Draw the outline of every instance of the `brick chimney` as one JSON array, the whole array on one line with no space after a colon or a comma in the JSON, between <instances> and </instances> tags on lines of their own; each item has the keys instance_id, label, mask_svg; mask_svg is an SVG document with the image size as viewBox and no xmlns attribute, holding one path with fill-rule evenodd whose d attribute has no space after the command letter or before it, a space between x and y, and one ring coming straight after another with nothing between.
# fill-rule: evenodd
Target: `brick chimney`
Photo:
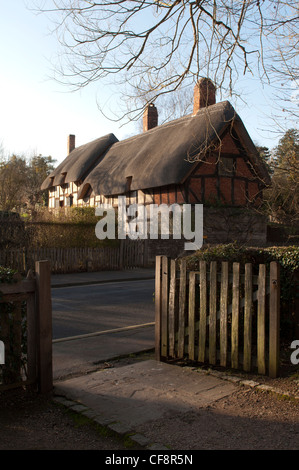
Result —
<instances>
[{"instance_id":1,"label":"brick chimney","mask_svg":"<svg viewBox=\"0 0 299 470\"><path fill-rule=\"evenodd\" d=\"M150 103L145 110L143 116L143 131L145 132L157 126L158 124L158 114L157 109L153 103Z\"/></svg>"},{"instance_id":2,"label":"brick chimney","mask_svg":"<svg viewBox=\"0 0 299 470\"><path fill-rule=\"evenodd\" d=\"M194 88L194 102L193 113L194 115L202 108L212 105L216 103L216 87L210 79L206 78L201 78L197 83Z\"/></svg>"},{"instance_id":3,"label":"brick chimney","mask_svg":"<svg viewBox=\"0 0 299 470\"><path fill-rule=\"evenodd\" d=\"M68 156L71 152L71 151L75 149L75 135L69 135L68 137L67 148Z\"/></svg>"}]
</instances>

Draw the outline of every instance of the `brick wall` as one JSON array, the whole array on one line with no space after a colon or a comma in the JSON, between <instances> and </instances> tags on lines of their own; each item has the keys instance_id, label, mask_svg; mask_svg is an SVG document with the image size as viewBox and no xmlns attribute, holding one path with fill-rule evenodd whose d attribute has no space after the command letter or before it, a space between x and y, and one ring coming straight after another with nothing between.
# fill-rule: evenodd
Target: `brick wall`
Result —
<instances>
[{"instance_id":1,"label":"brick wall","mask_svg":"<svg viewBox=\"0 0 299 470\"><path fill-rule=\"evenodd\" d=\"M261 246L265 244L267 240L267 219L253 211L235 208L221 208L217 209L204 207L203 216L203 227L204 235L207 243L230 243L235 242L251 246Z\"/></svg>"},{"instance_id":2,"label":"brick wall","mask_svg":"<svg viewBox=\"0 0 299 470\"><path fill-rule=\"evenodd\" d=\"M267 219L253 211L236 208L210 208L204 207L203 212L203 226L204 244L223 244L235 242L249 246L264 246L267 242ZM170 239L168 240L159 239L155 240L148 240L148 254L149 262L153 263L156 255L163 255L174 258L192 253L184 250L185 239L177 240Z\"/></svg>"}]
</instances>

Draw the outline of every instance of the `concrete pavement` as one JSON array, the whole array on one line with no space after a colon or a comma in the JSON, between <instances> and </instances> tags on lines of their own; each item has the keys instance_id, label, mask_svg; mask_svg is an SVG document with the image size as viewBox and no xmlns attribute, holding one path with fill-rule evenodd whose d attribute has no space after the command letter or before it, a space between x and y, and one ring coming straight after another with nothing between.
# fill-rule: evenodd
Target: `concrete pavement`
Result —
<instances>
[{"instance_id":1,"label":"concrete pavement","mask_svg":"<svg viewBox=\"0 0 299 470\"><path fill-rule=\"evenodd\" d=\"M188 416L190 412L205 408L215 401L230 395L236 391L236 385L204 373L200 373L194 370L152 360L147 360L120 367L104 369L82 376L72 378L55 384L56 400L66 406L90 418L99 424L121 435L128 435L130 440L146 449L155 450L170 450L167 446L167 435L165 435L165 442L153 442L150 436L151 424L153 420L163 419L165 424L168 417L175 413ZM142 434L137 428L142 427ZM173 431L170 424L169 432Z\"/></svg>"}]
</instances>

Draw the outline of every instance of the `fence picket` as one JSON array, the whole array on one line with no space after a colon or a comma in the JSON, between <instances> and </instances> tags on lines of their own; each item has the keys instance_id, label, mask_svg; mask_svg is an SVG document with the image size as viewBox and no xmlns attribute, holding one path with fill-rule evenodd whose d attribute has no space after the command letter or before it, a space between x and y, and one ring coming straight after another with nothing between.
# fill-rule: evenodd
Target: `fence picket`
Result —
<instances>
[{"instance_id":1,"label":"fence picket","mask_svg":"<svg viewBox=\"0 0 299 470\"><path fill-rule=\"evenodd\" d=\"M179 300L179 314L178 319L179 323L178 328L178 357L183 359L184 354L184 350L185 328L185 315L186 293L186 259L181 259L180 276Z\"/></svg>"},{"instance_id":2,"label":"fence picket","mask_svg":"<svg viewBox=\"0 0 299 470\"><path fill-rule=\"evenodd\" d=\"M22 301L15 301L13 304L14 308L13 309L13 318L12 335L12 339L14 363L15 381L19 381L21 377L21 367L22 345Z\"/></svg>"},{"instance_id":3,"label":"fence picket","mask_svg":"<svg viewBox=\"0 0 299 470\"><path fill-rule=\"evenodd\" d=\"M27 300L27 371L28 381L35 382L37 377L36 360L36 329L35 306L35 297L32 293Z\"/></svg>"},{"instance_id":4,"label":"fence picket","mask_svg":"<svg viewBox=\"0 0 299 470\"><path fill-rule=\"evenodd\" d=\"M239 359L238 361L239 351L238 347L239 343L239 308L240 286L240 263L233 263L233 276L232 299L232 315L231 338L231 365L233 369L238 369L239 365Z\"/></svg>"},{"instance_id":5,"label":"fence picket","mask_svg":"<svg viewBox=\"0 0 299 470\"><path fill-rule=\"evenodd\" d=\"M195 333L195 294L196 272L190 272L189 281L189 297L188 320L188 353L189 359L193 361L195 357L194 353Z\"/></svg>"},{"instance_id":6,"label":"fence picket","mask_svg":"<svg viewBox=\"0 0 299 470\"><path fill-rule=\"evenodd\" d=\"M163 327L156 327L156 347L162 347L162 341L157 340L164 335L163 328L168 328L168 357L182 359L187 352L189 360L205 361L204 346L208 346L208 359L210 364L214 365L218 364L218 319L220 326L219 337L220 355L220 366L228 367L229 350L230 346L231 367L238 369L242 365L244 371L250 371L255 362L252 357L253 351L257 350L257 368L259 374L265 374L268 365L270 377L276 377L279 372L279 332L280 320L279 303L280 299L279 266L275 261L270 266L270 284L267 288L267 274L265 265L259 265L259 276L253 275L253 268L250 262L245 265L245 273L241 274L241 263L233 263L232 274L229 275L229 264L223 261L221 273L217 274L217 264L215 260L210 263L210 272L207 271L207 266L205 262L201 262L199 271L186 272L186 260L180 259L179 294L175 288L177 282L175 262L166 258L163 265L162 274L162 288L159 287L159 280L157 276L161 276L160 262L157 256L156 266L156 293L162 292L162 305L166 306L161 314L161 302L156 296L156 324L161 325L162 318L168 307L168 323L164 317ZM269 319L269 363L265 353L266 335L268 331L267 319ZM200 280L199 289L199 321L197 321L197 283L198 275ZM243 341L243 359L239 348ZM227 330L231 315L231 331ZM220 282L220 290L218 293L218 282ZM269 302L265 300L270 293ZM253 314L257 320L253 323ZM230 345L228 345L229 333L230 335ZM175 325L175 335L172 334ZM175 346L177 337L177 352ZM230 298L231 304L227 305Z\"/></svg>"},{"instance_id":7,"label":"fence picket","mask_svg":"<svg viewBox=\"0 0 299 470\"><path fill-rule=\"evenodd\" d=\"M270 298L269 321L269 374L271 378L277 377L279 372L279 356L280 322L280 305L279 301L280 297L280 284L279 265L275 262L270 262Z\"/></svg>"},{"instance_id":8,"label":"fence picket","mask_svg":"<svg viewBox=\"0 0 299 470\"><path fill-rule=\"evenodd\" d=\"M228 262L222 262L221 281L220 306L220 365L226 368L227 364L227 326L228 304Z\"/></svg>"},{"instance_id":9,"label":"fence picket","mask_svg":"<svg viewBox=\"0 0 299 470\"><path fill-rule=\"evenodd\" d=\"M162 260L162 256L156 256L155 277L155 357L157 361L161 361L161 297L162 293L161 284L161 276Z\"/></svg>"},{"instance_id":10,"label":"fence picket","mask_svg":"<svg viewBox=\"0 0 299 470\"><path fill-rule=\"evenodd\" d=\"M168 349L168 293L169 285L168 287L169 277L168 259L165 255L162 258L162 304L161 327L161 354L163 357L167 357Z\"/></svg>"},{"instance_id":11,"label":"fence picket","mask_svg":"<svg viewBox=\"0 0 299 470\"><path fill-rule=\"evenodd\" d=\"M169 326L168 324L169 332L169 355L174 358L175 352L175 314L176 292L176 261L171 259L170 266L170 276L169 299Z\"/></svg>"},{"instance_id":12,"label":"fence picket","mask_svg":"<svg viewBox=\"0 0 299 470\"><path fill-rule=\"evenodd\" d=\"M266 360L265 356L266 348L265 342L266 334L265 325L266 291L266 266L262 263L259 267L258 290L258 295L257 318L257 353L258 373L262 374L266 374Z\"/></svg>"},{"instance_id":13,"label":"fence picket","mask_svg":"<svg viewBox=\"0 0 299 470\"><path fill-rule=\"evenodd\" d=\"M30 269L34 270L35 262L41 259L50 261L51 269L52 274L57 273L78 272L83 270L118 269L128 269L146 266L147 261L146 252L146 246L147 240L121 240L121 247L102 247L90 248L86 247L76 248L62 247L44 248L20 248L7 251L0 251L0 265L7 266L24 274Z\"/></svg>"},{"instance_id":14,"label":"fence picket","mask_svg":"<svg viewBox=\"0 0 299 470\"><path fill-rule=\"evenodd\" d=\"M252 336L252 267L251 263L245 263L245 294L244 317L244 351L243 368L246 372L251 370L251 358Z\"/></svg>"},{"instance_id":15,"label":"fence picket","mask_svg":"<svg viewBox=\"0 0 299 470\"><path fill-rule=\"evenodd\" d=\"M209 312L209 360L210 364L215 365L217 360L216 343L216 336L217 332L216 328L217 320L217 262L213 260L210 264L210 289Z\"/></svg>"},{"instance_id":16,"label":"fence picket","mask_svg":"<svg viewBox=\"0 0 299 470\"><path fill-rule=\"evenodd\" d=\"M205 355L206 333L206 324L207 310L206 312L207 306L207 291L206 268L206 261L200 261L200 309L199 332L199 341L198 362L205 362Z\"/></svg>"}]
</instances>

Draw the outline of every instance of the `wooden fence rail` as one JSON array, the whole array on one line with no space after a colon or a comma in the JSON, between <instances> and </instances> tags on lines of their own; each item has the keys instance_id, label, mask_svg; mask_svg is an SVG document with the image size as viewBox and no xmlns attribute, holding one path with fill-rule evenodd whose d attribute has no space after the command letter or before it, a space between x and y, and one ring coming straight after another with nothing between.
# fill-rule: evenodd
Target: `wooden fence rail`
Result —
<instances>
[{"instance_id":1,"label":"wooden fence rail","mask_svg":"<svg viewBox=\"0 0 299 470\"><path fill-rule=\"evenodd\" d=\"M0 339L4 344L5 359L4 364L0 366L0 391L5 389L14 388L26 385L35 385L41 393L46 393L52 390L53 383L52 372L52 318L50 276L50 263L46 261L37 261L35 265L35 277L30 270L26 279L22 280L19 276L14 283L0 283Z\"/></svg>"},{"instance_id":2,"label":"wooden fence rail","mask_svg":"<svg viewBox=\"0 0 299 470\"><path fill-rule=\"evenodd\" d=\"M155 289L156 315L156 356L157 360L173 358L183 359L238 369L242 367L244 371L252 371L255 367L260 375L268 373L271 377L276 377L279 372L280 287L279 282L279 265L273 261L268 272L265 265L259 264L257 273L253 273L253 267L249 262L244 266L238 263L221 262L221 270L217 273L217 262L200 261L198 271L187 271L185 259L178 261L162 256L156 256L156 285Z\"/></svg>"},{"instance_id":3,"label":"wooden fence rail","mask_svg":"<svg viewBox=\"0 0 299 470\"><path fill-rule=\"evenodd\" d=\"M25 274L29 269L34 270L36 261L42 259L46 259L50 261L51 270L52 274L61 273L107 270L130 269L137 267L143 267L147 266L147 240L136 241L128 240L122 240L118 246L107 246L91 248L86 247L78 248L60 248L52 247L31 248L20 248L0 251L0 265L9 267Z\"/></svg>"}]
</instances>

